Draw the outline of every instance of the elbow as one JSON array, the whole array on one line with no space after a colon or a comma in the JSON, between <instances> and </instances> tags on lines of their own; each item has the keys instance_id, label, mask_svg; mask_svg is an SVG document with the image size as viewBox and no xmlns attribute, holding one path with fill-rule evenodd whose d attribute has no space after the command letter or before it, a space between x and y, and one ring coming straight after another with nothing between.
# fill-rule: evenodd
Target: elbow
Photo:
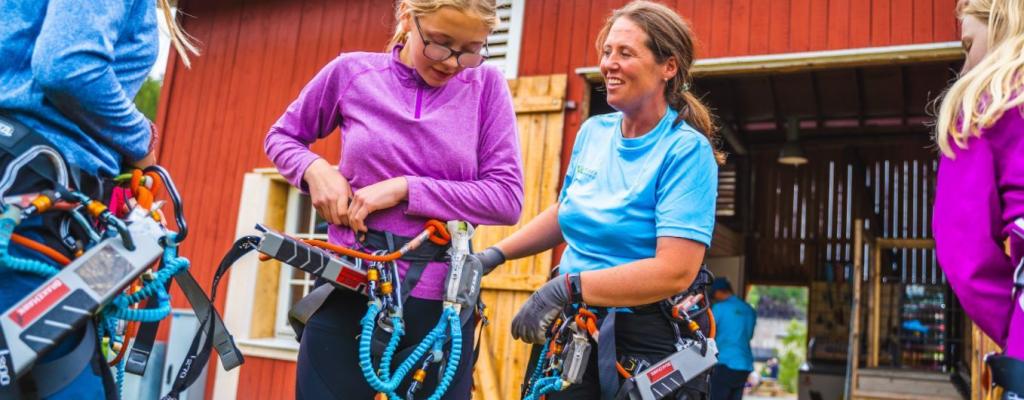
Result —
<instances>
[{"instance_id":1,"label":"elbow","mask_svg":"<svg viewBox=\"0 0 1024 400\"><path fill-rule=\"evenodd\" d=\"M30 66L34 81L39 85L43 92L49 96L60 95L66 93L74 93L81 85L90 80L95 73L89 66L95 66L95 61L87 60L79 56L64 54L58 49L37 48L32 57Z\"/></svg>"},{"instance_id":2,"label":"elbow","mask_svg":"<svg viewBox=\"0 0 1024 400\"><path fill-rule=\"evenodd\" d=\"M670 263L662 266L667 272L664 277L664 282L667 283L668 292L665 297L676 295L684 292L690 289L696 279L700 269L700 265L688 266L681 268L675 263Z\"/></svg>"},{"instance_id":3,"label":"elbow","mask_svg":"<svg viewBox=\"0 0 1024 400\"><path fill-rule=\"evenodd\" d=\"M272 127L264 138L263 145L264 154L265 153L269 159L273 160L273 148L274 138L277 134L276 130L276 126Z\"/></svg>"},{"instance_id":4,"label":"elbow","mask_svg":"<svg viewBox=\"0 0 1024 400\"><path fill-rule=\"evenodd\" d=\"M33 79L39 86L46 95L51 97L63 93L72 92L73 86L69 78L70 72L66 68L62 68L58 63L51 59L46 59L40 62L33 60L31 68Z\"/></svg>"},{"instance_id":5,"label":"elbow","mask_svg":"<svg viewBox=\"0 0 1024 400\"><path fill-rule=\"evenodd\" d=\"M498 220L501 225L514 225L518 223L522 214L523 204L523 200L522 191L517 191L511 198L508 205L502 212L498 213Z\"/></svg>"}]
</instances>

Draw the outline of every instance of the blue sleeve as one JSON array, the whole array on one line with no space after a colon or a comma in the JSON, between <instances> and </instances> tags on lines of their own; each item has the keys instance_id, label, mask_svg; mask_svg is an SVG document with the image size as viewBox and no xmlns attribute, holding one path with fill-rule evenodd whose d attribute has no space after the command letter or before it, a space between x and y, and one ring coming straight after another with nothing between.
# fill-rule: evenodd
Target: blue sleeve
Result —
<instances>
[{"instance_id":1,"label":"blue sleeve","mask_svg":"<svg viewBox=\"0 0 1024 400\"><path fill-rule=\"evenodd\" d=\"M714 226L717 191L717 164L711 147L703 137L688 139L684 139L668 152L658 179L656 190L657 199L655 217L656 237L677 237L693 240L710 246Z\"/></svg>"},{"instance_id":2,"label":"blue sleeve","mask_svg":"<svg viewBox=\"0 0 1024 400\"><path fill-rule=\"evenodd\" d=\"M133 22L128 19L130 7L141 5L123 0L50 0L31 61L32 74L48 99L66 116L78 125L88 134L103 141L133 161L145 157L150 141L150 123L138 110L118 79L111 65L114 60L114 46L122 40L129 41L134 38L119 37L124 26Z\"/></svg>"}]
</instances>

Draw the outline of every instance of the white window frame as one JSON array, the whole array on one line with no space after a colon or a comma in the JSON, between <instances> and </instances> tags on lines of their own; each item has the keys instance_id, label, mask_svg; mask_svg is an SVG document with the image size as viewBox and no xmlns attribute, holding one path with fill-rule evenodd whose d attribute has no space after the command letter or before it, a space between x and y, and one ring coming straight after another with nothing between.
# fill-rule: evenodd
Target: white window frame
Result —
<instances>
[{"instance_id":1,"label":"white window frame","mask_svg":"<svg viewBox=\"0 0 1024 400\"><path fill-rule=\"evenodd\" d=\"M293 279L294 268L282 264L280 271L279 285L277 293L277 302L275 324L275 337L283 339L294 339L294 332L288 322L288 313L291 307L291 291L293 286L301 285L303 289L303 296L307 295L311 289L314 282L307 273L302 273L303 279ZM317 214L310 204L309 220L308 222L309 232L299 232L300 223L299 218L301 214L300 209L303 205L301 198L303 196L297 188L291 187L287 197L284 232L289 235L302 239L310 239L327 240L327 234L315 234L315 227Z\"/></svg>"},{"instance_id":2,"label":"white window frame","mask_svg":"<svg viewBox=\"0 0 1024 400\"><path fill-rule=\"evenodd\" d=\"M501 61L489 60L488 63L496 66L502 70L506 79L514 79L518 78L519 57L521 48L525 2L527 0L498 0L498 6L510 5L510 12L508 20L508 30L506 33L494 34L488 37L488 43L490 44L500 36L503 35L507 36L505 45L507 48L504 56Z\"/></svg>"}]
</instances>

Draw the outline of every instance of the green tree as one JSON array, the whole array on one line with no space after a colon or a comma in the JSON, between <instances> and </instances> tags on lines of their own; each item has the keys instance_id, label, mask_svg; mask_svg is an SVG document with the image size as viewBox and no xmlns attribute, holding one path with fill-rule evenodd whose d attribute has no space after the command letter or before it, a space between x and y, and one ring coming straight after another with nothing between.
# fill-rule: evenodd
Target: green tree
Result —
<instances>
[{"instance_id":1,"label":"green tree","mask_svg":"<svg viewBox=\"0 0 1024 400\"><path fill-rule=\"evenodd\" d=\"M787 392L794 393L797 391L798 379L798 371L805 358L805 347L807 335L807 329L806 324L793 318L788 325L786 335L781 339L783 348L779 362L779 375L778 382Z\"/></svg>"},{"instance_id":2,"label":"green tree","mask_svg":"<svg viewBox=\"0 0 1024 400\"><path fill-rule=\"evenodd\" d=\"M147 77L147 78L141 87L134 100L136 106L149 120L154 121L155 120L162 82L161 80L155 80Z\"/></svg>"},{"instance_id":3,"label":"green tree","mask_svg":"<svg viewBox=\"0 0 1024 400\"><path fill-rule=\"evenodd\" d=\"M808 302L807 288L802 286L774 286L752 285L748 293L746 299L751 306L757 309L760 299L765 298L772 298L784 303L788 303L798 309L806 309Z\"/></svg>"}]
</instances>

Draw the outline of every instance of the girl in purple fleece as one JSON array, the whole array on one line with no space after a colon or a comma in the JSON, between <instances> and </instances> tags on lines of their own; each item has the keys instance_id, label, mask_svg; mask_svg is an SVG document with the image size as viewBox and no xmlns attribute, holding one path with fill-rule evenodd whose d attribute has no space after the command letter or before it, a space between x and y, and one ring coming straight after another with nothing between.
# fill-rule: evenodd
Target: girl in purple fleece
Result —
<instances>
[{"instance_id":1,"label":"girl in purple fleece","mask_svg":"<svg viewBox=\"0 0 1024 400\"><path fill-rule=\"evenodd\" d=\"M427 220L467 220L473 224L510 225L517 222L521 210L523 193L515 115L508 87L499 70L481 64L487 36L498 20L494 0L403 0L397 11L398 26L389 53L348 53L340 55L316 75L266 135L265 150L282 175L294 185L309 192L316 210L329 222L329 242L356 248L357 233L381 231L408 238L420 232ZM371 398L374 394L359 371L357 340L360 319L367 309L365 296L336 289L308 322L301 338L296 386L298 398ZM427 266L405 305L406 332L395 359L401 362L407 353L401 350L416 345L438 320L447 263L434 261ZM311 143L326 136L339 126L342 133L341 158L337 169L308 149ZM446 398L466 399L471 395L472 356L464 356ZM473 324L470 320L463 329L463 355L473 354ZM421 394L432 393L438 377L431 371ZM404 277L410 263L399 261L400 272ZM398 391L405 395L407 381Z\"/></svg>"},{"instance_id":2,"label":"girl in purple fleece","mask_svg":"<svg viewBox=\"0 0 1024 400\"><path fill-rule=\"evenodd\" d=\"M1024 61L1021 57L1024 43L1024 0L970 0L961 11L963 41L967 57L961 78L947 92L940 108L936 141L942 153L938 177L933 226L939 262L969 317L1011 357L1024 360L1024 301L1014 289L1015 269L1024 254L1024 229L1016 227L1015 221L1024 217ZM1008 237L1012 253L1007 257L1003 246Z\"/></svg>"}]
</instances>

